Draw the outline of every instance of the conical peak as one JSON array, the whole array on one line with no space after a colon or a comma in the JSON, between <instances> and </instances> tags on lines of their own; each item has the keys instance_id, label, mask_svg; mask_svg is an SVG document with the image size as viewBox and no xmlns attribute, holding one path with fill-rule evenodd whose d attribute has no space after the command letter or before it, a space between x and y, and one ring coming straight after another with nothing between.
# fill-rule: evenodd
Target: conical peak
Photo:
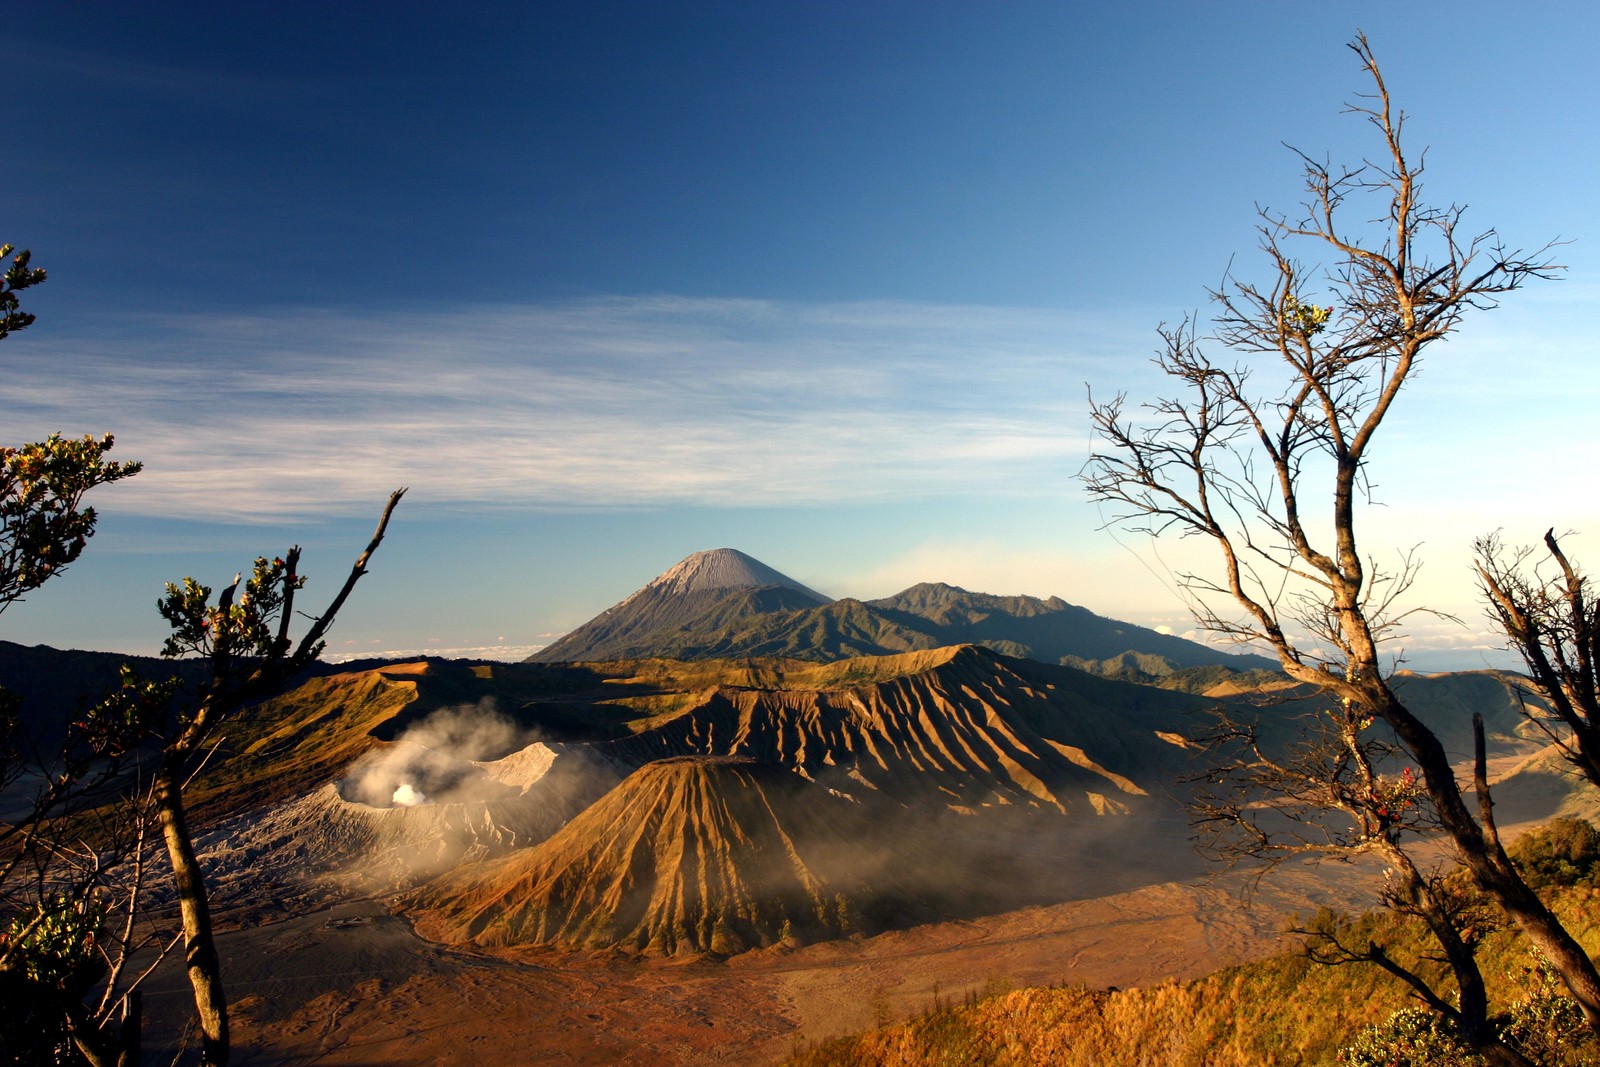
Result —
<instances>
[{"instance_id":1,"label":"conical peak","mask_svg":"<svg viewBox=\"0 0 1600 1067\"><path fill-rule=\"evenodd\" d=\"M686 594L735 589L781 586L806 594L820 603L828 603L829 599L742 552L728 547L693 553L649 583L645 588L669 594Z\"/></svg>"},{"instance_id":2,"label":"conical peak","mask_svg":"<svg viewBox=\"0 0 1600 1067\"><path fill-rule=\"evenodd\" d=\"M743 755L694 754L668 757L646 763L619 785L611 801L631 811L643 811L633 803L641 796L667 797L694 794L723 796L724 810L737 813L758 810L767 802L761 798L772 790L791 791L806 784L802 778L780 764L760 761Z\"/></svg>"}]
</instances>

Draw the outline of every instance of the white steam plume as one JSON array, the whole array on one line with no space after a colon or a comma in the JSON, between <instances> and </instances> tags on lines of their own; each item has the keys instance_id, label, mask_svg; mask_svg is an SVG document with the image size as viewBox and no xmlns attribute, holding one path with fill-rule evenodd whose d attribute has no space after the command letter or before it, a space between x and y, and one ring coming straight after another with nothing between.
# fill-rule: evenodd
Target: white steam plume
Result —
<instances>
[{"instance_id":1,"label":"white steam plume","mask_svg":"<svg viewBox=\"0 0 1600 1067\"><path fill-rule=\"evenodd\" d=\"M346 799L377 807L445 804L494 792L497 785L484 778L472 762L498 758L531 742L513 722L497 710L491 697L476 704L439 709L405 729L394 742L367 753L349 769L340 789Z\"/></svg>"},{"instance_id":2,"label":"white steam plume","mask_svg":"<svg viewBox=\"0 0 1600 1067\"><path fill-rule=\"evenodd\" d=\"M408 782L402 782L392 795L392 802L398 806L414 806L428 803L427 795L417 790Z\"/></svg>"}]
</instances>

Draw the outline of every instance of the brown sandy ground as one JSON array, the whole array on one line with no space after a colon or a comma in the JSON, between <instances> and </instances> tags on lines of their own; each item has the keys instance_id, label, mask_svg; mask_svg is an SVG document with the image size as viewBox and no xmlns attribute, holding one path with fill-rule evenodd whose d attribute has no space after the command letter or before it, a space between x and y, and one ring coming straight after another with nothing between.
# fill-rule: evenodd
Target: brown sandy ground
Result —
<instances>
[{"instance_id":1,"label":"brown sandy ground","mask_svg":"<svg viewBox=\"0 0 1600 1067\"><path fill-rule=\"evenodd\" d=\"M727 959L645 960L621 955L526 948L470 954L427 943L377 901L350 902L300 917L226 933L220 942L232 1002L237 1063L266 1065L539 1064L759 1064L779 1061L800 1046L927 1010L938 996L947 1002L984 989L1067 982L1092 986L1127 986L1194 977L1278 948L1285 913L1322 906L1365 906L1359 871L1283 869L1253 891L1237 874L1201 882L1155 884L1119 894L789 950L762 950ZM161 1021L184 1016L186 991L175 968L154 981L147 996L151 1054L174 1044L178 1035Z\"/></svg>"}]
</instances>

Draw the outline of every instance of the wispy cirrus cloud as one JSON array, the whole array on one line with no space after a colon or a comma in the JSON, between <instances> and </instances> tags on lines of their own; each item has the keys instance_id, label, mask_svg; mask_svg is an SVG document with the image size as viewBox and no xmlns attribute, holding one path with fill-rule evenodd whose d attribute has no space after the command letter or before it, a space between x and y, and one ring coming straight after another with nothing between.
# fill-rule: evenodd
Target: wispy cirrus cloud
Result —
<instances>
[{"instance_id":1,"label":"wispy cirrus cloud","mask_svg":"<svg viewBox=\"0 0 1600 1067\"><path fill-rule=\"evenodd\" d=\"M394 485L410 485L418 503L472 508L853 502L965 492L1029 493L1080 465L1084 451L1083 383L1103 359L1129 360L1126 337L1088 318L1046 311L872 303L821 305L661 297L395 315L291 309L271 316L167 316L88 324L71 336L30 334L0 391L16 432L116 432L120 454L146 462L145 474L114 489L124 512L244 520L364 512Z\"/></svg>"}]
</instances>

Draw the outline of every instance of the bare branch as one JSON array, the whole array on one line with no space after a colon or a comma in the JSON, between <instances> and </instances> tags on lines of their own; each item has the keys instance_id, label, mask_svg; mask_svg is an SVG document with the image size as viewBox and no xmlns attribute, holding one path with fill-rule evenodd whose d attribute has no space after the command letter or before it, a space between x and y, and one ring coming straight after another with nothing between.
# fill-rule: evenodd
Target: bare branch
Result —
<instances>
[{"instance_id":1,"label":"bare branch","mask_svg":"<svg viewBox=\"0 0 1600 1067\"><path fill-rule=\"evenodd\" d=\"M1475 813L1438 738L1390 687L1382 646L1419 607L1405 602L1418 570L1415 550L1401 553L1398 569L1382 568L1362 545L1359 524L1373 493L1371 461L1380 433L1430 346L1523 284L1560 274L1549 244L1530 252L1509 248L1492 229L1466 237L1463 207L1430 205L1420 194L1425 155L1407 155L1403 114L1395 107L1366 38L1351 42L1372 90L1346 107L1375 131L1381 147L1358 165L1341 167L1299 152L1306 192L1298 215L1260 208L1256 225L1266 270L1260 282L1229 275L1211 295L1215 311L1208 336L1192 318L1162 329L1156 362L1178 393L1129 415L1124 397L1090 407L1100 440L1082 476L1091 498L1111 506L1116 522L1151 535L1197 535L1213 546L1216 573L1180 577L1202 627L1271 649L1287 675L1324 693L1334 705L1301 749L1267 753L1251 734L1223 730L1230 749L1216 769L1202 825L1233 835L1231 847L1262 859L1319 850L1381 853L1404 869L1404 835L1433 827L1447 836L1478 886L1500 903L1562 974L1592 1028L1600 1034L1600 971L1522 878L1498 841L1484 781ZM1600 619L1552 536L1546 545L1561 575L1545 585L1522 579L1490 557L1479 567L1488 593L1585 761L1600 769L1600 703L1593 703ZM1353 722L1381 721L1411 768L1427 811L1397 822L1382 802L1393 772ZM1429 922L1457 971L1469 968L1443 911ZM1213 346L1229 354L1226 363L1206 353Z\"/></svg>"}]
</instances>

